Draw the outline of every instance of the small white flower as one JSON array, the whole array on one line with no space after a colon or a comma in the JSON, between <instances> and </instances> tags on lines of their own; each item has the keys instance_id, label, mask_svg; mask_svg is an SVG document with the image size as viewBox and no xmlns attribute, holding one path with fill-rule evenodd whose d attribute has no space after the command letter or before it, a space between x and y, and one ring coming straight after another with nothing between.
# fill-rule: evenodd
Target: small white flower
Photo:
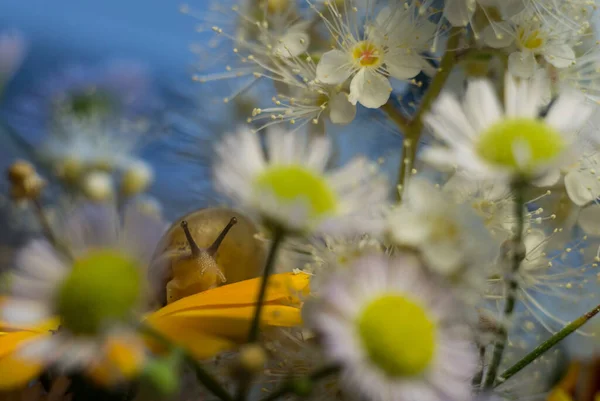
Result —
<instances>
[{"instance_id":1,"label":"small white flower","mask_svg":"<svg viewBox=\"0 0 600 401\"><path fill-rule=\"evenodd\" d=\"M470 81L462 104L454 95L445 92L440 96L425 119L435 134L446 146L433 146L426 149L423 155L426 161L445 169L457 169L476 178L509 180L517 176L527 176L541 186L553 185L560 179L560 168L572 162L578 152L577 135L592 113L592 109L581 94L571 91L564 91L552 105L543 119L540 114L544 99L546 80L537 78L532 81L522 80L518 82L507 73L505 81L504 111L501 106L492 84L486 80Z\"/></svg>"},{"instance_id":2,"label":"small white flower","mask_svg":"<svg viewBox=\"0 0 600 401\"><path fill-rule=\"evenodd\" d=\"M242 127L236 134L228 135L216 148L217 158L214 169L217 188L247 209L252 215L257 215L268 222L293 231L346 232L369 232L379 229L379 224L373 216L374 209L387 198L387 188L384 179L364 159L356 159L338 170L325 173L330 151L330 141L325 138L317 138L308 143L304 134L271 129L267 133L267 155L265 156L261 147L259 134Z\"/></svg>"},{"instance_id":3,"label":"small white flower","mask_svg":"<svg viewBox=\"0 0 600 401\"><path fill-rule=\"evenodd\" d=\"M575 31L559 24L551 18L543 19L537 18L533 12L523 12L509 22L492 23L483 31L483 39L486 44L492 47L501 48L509 47L510 51L508 62L508 69L515 76L522 78L531 78L539 67L536 57L541 56L548 63L560 69L573 65L575 61L575 54L572 43L577 36Z\"/></svg>"},{"instance_id":4,"label":"small white flower","mask_svg":"<svg viewBox=\"0 0 600 401\"><path fill-rule=\"evenodd\" d=\"M349 101L347 91L337 85L330 85L319 81L316 77L316 66L311 57L302 58L294 57L273 59L271 73L263 76L274 80L276 88L281 89L276 97L271 98L275 106L263 108L255 108L249 121L268 120L259 130L282 122L288 122L299 127L309 123L320 128L324 128L323 117L328 118L332 123L341 125L350 123L356 115L356 106ZM286 84L282 89L280 83Z\"/></svg>"},{"instance_id":5,"label":"small white flower","mask_svg":"<svg viewBox=\"0 0 600 401\"><path fill-rule=\"evenodd\" d=\"M595 152L583 155L578 162L573 165L570 169L567 169L564 179L565 188L569 197L574 204L581 207L591 203L600 197L600 182L598 174L600 167L600 154Z\"/></svg>"},{"instance_id":6,"label":"small white flower","mask_svg":"<svg viewBox=\"0 0 600 401\"><path fill-rule=\"evenodd\" d=\"M492 240L481 219L468 206L456 204L443 197L442 193L426 180L418 178L411 180L407 188L402 204L393 211L387 220L387 229L390 239L395 245L412 247L419 250L428 269L445 277L452 277L469 267L475 267L476 271L472 274L466 274L468 279L473 279L477 271L482 272L481 267L493 261L497 246Z\"/></svg>"},{"instance_id":7,"label":"small white flower","mask_svg":"<svg viewBox=\"0 0 600 401\"><path fill-rule=\"evenodd\" d=\"M417 259L410 256L399 255L393 258L372 255L361 258L328 279L312 304L306 308L307 322L322 336L325 355L342 366L342 387L349 392L357 392L366 399L381 401L441 401L470 399L471 391L470 381L477 366L476 356L456 304L444 289L438 288L423 275Z\"/></svg>"},{"instance_id":8,"label":"small white flower","mask_svg":"<svg viewBox=\"0 0 600 401\"><path fill-rule=\"evenodd\" d=\"M388 77L404 80L412 78L429 65L419 53L429 49L429 43L435 33L436 27L423 16L416 17L412 7L405 10L402 6L383 8L373 21L367 21L364 35L357 37L355 27L349 26L348 21L338 9L334 1L326 3L335 21L327 21L327 25L332 35L337 41L337 48L324 54L317 66L317 78L324 83L336 85L341 84L351 77L349 100L353 104L359 103L368 108L378 108L388 101L392 89Z\"/></svg>"},{"instance_id":9,"label":"small white flower","mask_svg":"<svg viewBox=\"0 0 600 401\"><path fill-rule=\"evenodd\" d=\"M44 335L23 345L18 352L23 358L47 365L54 365L66 371L92 368L103 361L109 349L114 346L130 352L130 356L141 362L144 348L142 341L134 332L135 315L143 307L145 275L150 256L165 228L163 222L155 216L142 213L133 208L127 208L122 224L115 209L111 207L86 204L73 211L56 229L60 243L69 250L69 255L57 251L46 241L34 240L18 253L16 260L17 270L11 284L11 292L0 309L0 315L4 321L12 324L44 327L51 318L59 318L61 326L56 334Z\"/></svg>"}]
</instances>

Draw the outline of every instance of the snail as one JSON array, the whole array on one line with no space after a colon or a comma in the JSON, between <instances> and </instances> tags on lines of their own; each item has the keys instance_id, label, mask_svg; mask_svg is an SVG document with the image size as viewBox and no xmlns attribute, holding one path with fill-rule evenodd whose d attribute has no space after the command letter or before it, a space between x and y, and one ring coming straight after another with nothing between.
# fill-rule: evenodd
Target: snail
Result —
<instances>
[{"instance_id":1,"label":"snail","mask_svg":"<svg viewBox=\"0 0 600 401\"><path fill-rule=\"evenodd\" d=\"M193 294L227 283L232 283L256 277L260 274L264 266L266 251L264 243L257 238L258 229L252 221L235 210L226 208L205 208L190 213L180 218L168 229L159 242L150 266L151 281L154 285L155 302L162 306Z\"/></svg>"}]
</instances>

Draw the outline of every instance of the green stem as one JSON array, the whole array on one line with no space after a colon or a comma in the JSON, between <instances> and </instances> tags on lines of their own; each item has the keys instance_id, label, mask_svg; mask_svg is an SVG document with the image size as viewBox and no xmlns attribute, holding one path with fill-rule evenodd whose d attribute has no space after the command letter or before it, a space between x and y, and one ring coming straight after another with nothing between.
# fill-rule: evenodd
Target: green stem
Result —
<instances>
[{"instance_id":1,"label":"green stem","mask_svg":"<svg viewBox=\"0 0 600 401\"><path fill-rule=\"evenodd\" d=\"M248 337L248 342L255 342L258 340L259 332L260 320L269 279L274 269L275 265L276 255L285 235L280 230L276 229L273 235L273 240L266 263L257 300L257 304Z\"/></svg>"},{"instance_id":2,"label":"green stem","mask_svg":"<svg viewBox=\"0 0 600 401\"><path fill-rule=\"evenodd\" d=\"M273 232L273 241L268 255L258 296L256 302L256 307L251 326L248 337L248 343L258 342L259 334L260 320L269 279L275 267L276 256L279 248L284 238L284 234L281 229L276 228ZM238 401L243 401L246 399L250 386L252 378L251 375L247 374L240 378L235 400Z\"/></svg>"},{"instance_id":3,"label":"green stem","mask_svg":"<svg viewBox=\"0 0 600 401\"><path fill-rule=\"evenodd\" d=\"M507 279L507 296L503 312L503 321L499 329L498 338L494 346L491 362L484 379L482 387L486 391L493 387L506 345L508 334L506 326L511 317L515 307L518 288L517 275L518 270L524 257L523 242L523 237L525 221L525 197L526 181L521 178L517 178L512 185L515 196L515 205L514 213L517 218L517 224L516 231L512 240L512 249L511 268L510 273Z\"/></svg>"},{"instance_id":4,"label":"green stem","mask_svg":"<svg viewBox=\"0 0 600 401\"><path fill-rule=\"evenodd\" d=\"M390 106L386 105L384 110L388 115L392 114L392 119L404 134L405 140L405 144L402 149L397 185L398 189L398 200L400 203L404 191L407 177L414 165L414 161L423 126L423 117L429 110L431 106L442 90L457 60L456 53L462 35L458 34L462 31L462 28L452 28L447 44L445 53L441 60L438 72L433 79L429 88L422 100L419 108L414 117L408 122L403 118L398 118L398 112L390 113Z\"/></svg>"},{"instance_id":5,"label":"green stem","mask_svg":"<svg viewBox=\"0 0 600 401\"><path fill-rule=\"evenodd\" d=\"M304 393L307 388L310 391L312 384L322 379L332 375L338 373L341 368L337 365L326 365L316 370L307 376L300 378L293 378L286 381L277 389L260 401L272 401L289 394L293 394Z\"/></svg>"},{"instance_id":6,"label":"green stem","mask_svg":"<svg viewBox=\"0 0 600 401\"><path fill-rule=\"evenodd\" d=\"M198 380L214 395L223 401L234 401L232 396L221 385L214 377L210 375L194 357L186 350L180 348L172 342L161 333L155 329L147 325L142 324L140 328L141 331L149 335L170 350L177 349L181 349L184 354L184 359L193 369Z\"/></svg>"},{"instance_id":7,"label":"green stem","mask_svg":"<svg viewBox=\"0 0 600 401\"><path fill-rule=\"evenodd\" d=\"M532 351L500 375L496 387L517 373L565 338L572 333L577 330L586 323L593 317L600 312L600 304L583 315L567 325L538 346Z\"/></svg>"}]
</instances>

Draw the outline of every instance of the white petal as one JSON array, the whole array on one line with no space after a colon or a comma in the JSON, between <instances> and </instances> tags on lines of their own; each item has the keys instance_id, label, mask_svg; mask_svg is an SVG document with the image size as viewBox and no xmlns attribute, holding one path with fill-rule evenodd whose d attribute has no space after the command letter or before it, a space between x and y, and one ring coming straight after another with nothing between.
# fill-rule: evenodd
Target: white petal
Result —
<instances>
[{"instance_id":1,"label":"white petal","mask_svg":"<svg viewBox=\"0 0 600 401\"><path fill-rule=\"evenodd\" d=\"M465 26L469 23L475 9L475 0L446 0L444 8L444 15L453 26Z\"/></svg>"},{"instance_id":2,"label":"white petal","mask_svg":"<svg viewBox=\"0 0 600 401\"><path fill-rule=\"evenodd\" d=\"M510 72L514 75L521 78L527 78L531 77L535 73L537 66L537 62L532 52L526 51L528 52L514 52L510 54L508 62L508 67Z\"/></svg>"},{"instance_id":3,"label":"white petal","mask_svg":"<svg viewBox=\"0 0 600 401\"><path fill-rule=\"evenodd\" d=\"M486 130L492 125L498 121L502 116L502 110L494 88L489 80L475 80L470 83L467 88L464 99L464 111L476 132L481 132Z\"/></svg>"},{"instance_id":4,"label":"white petal","mask_svg":"<svg viewBox=\"0 0 600 401\"><path fill-rule=\"evenodd\" d=\"M533 181L533 185L540 187L548 187L552 186L558 182L561 176L560 170L557 168L548 170L542 177L537 178Z\"/></svg>"},{"instance_id":5,"label":"white petal","mask_svg":"<svg viewBox=\"0 0 600 401\"><path fill-rule=\"evenodd\" d=\"M504 22L494 23L485 28L482 34L482 38L485 44L493 48L503 48L509 46L514 40L513 32L512 28L509 23L502 21Z\"/></svg>"},{"instance_id":6,"label":"white petal","mask_svg":"<svg viewBox=\"0 0 600 401\"><path fill-rule=\"evenodd\" d=\"M549 63L558 68L565 68L571 66L575 61L576 56L574 51L570 45L564 44L559 45L550 45L544 49L544 57Z\"/></svg>"},{"instance_id":7,"label":"white petal","mask_svg":"<svg viewBox=\"0 0 600 401\"><path fill-rule=\"evenodd\" d=\"M392 88L387 78L375 71L368 69L362 68L351 81L350 90L349 101L353 104L359 103L368 108L378 108L388 101Z\"/></svg>"},{"instance_id":8,"label":"white petal","mask_svg":"<svg viewBox=\"0 0 600 401\"><path fill-rule=\"evenodd\" d=\"M581 93L575 90L564 90L552 106L547 115L545 121L567 137L568 140L581 129L592 115L593 107L589 104Z\"/></svg>"},{"instance_id":9,"label":"white petal","mask_svg":"<svg viewBox=\"0 0 600 401\"><path fill-rule=\"evenodd\" d=\"M355 118L356 112L356 107L350 102L348 98L348 94L344 92L338 92L330 96L329 103L329 116L331 121L335 124L347 124L351 122Z\"/></svg>"},{"instance_id":10,"label":"white petal","mask_svg":"<svg viewBox=\"0 0 600 401\"><path fill-rule=\"evenodd\" d=\"M450 275L456 272L457 269L461 267L461 263L464 255L464 250L455 243L448 241L444 241L437 243L428 243L424 245L423 255L429 268L436 273L443 275Z\"/></svg>"},{"instance_id":11,"label":"white petal","mask_svg":"<svg viewBox=\"0 0 600 401\"><path fill-rule=\"evenodd\" d=\"M424 60L419 54L410 54L406 52L402 52L403 53L386 54L385 59L386 68L390 75L397 79L402 80L413 78L421 71Z\"/></svg>"},{"instance_id":12,"label":"white petal","mask_svg":"<svg viewBox=\"0 0 600 401\"><path fill-rule=\"evenodd\" d=\"M600 183L597 179L597 177L590 174L585 174L578 171L571 171L564 178L565 187L568 195L572 202L578 206L583 206L591 202L599 196L600 196Z\"/></svg>"},{"instance_id":13,"label":"white petal","mask_svg":"<svg viewBox=\"0 0 600 401\"><path fill-rule=\"evenodd\" d=\"M595 236L600 236L600 205L594 204L585 208L580 212L578 220L579 225L587 234Z\"/></svg>"},{"instance_id":14,"label":"white petal","mask_svg":"<svg viewBox=\"0 0 600 401\"><path fill-rule=\"evenodd\" d=\"M389 221L390 227L389 229L392 240L395 244L400 245L416 247L423 245L430 232L431 227L427 224L425 219L407 208L401 207L394 212Z\"/></svg>"},{"instance_id":15,"label":"white petal","mask_svg":"<svg viewBox=\"0 0 600 401\"><path fill-rule=\"evenodd\" d=\"M352 73L351 61L348 54L342 51L336 49L323 54L317 66L316 71L317 79L323 83L332 84L342 84Z\"/></svg>"}]
</instances>

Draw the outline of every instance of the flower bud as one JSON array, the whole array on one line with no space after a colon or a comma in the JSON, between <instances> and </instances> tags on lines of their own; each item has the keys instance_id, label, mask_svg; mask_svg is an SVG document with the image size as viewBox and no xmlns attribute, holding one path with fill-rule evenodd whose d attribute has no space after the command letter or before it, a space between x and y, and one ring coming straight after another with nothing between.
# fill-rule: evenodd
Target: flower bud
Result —
<instances>
[{"instance_id":1,"label":"flower bud","mask_svg":"<svg viewBox=\"0 0 600 401\"><path fill-rule=\"evenodd\" d=\"M18 160L9 167L7 174L9 180L11 183L11 197L15 200L33 199L38 197L46 183L37 173L34 166L29 162L22 160Z\"/></svg>"},{"instance_id":2,"label":"flower bud","mask_svg":"<svg viewBox=\"0 0 600 401\"><path fill-rule=\"evenodd\" d=\"M91 200L96 201L105 201L111 198L114 194L113 187L112 178L109 173L101 172L91 172L84 177L81 184L81 189L86 196Z\"/></svg>"},{"instance_id":3,"label":"flower bud","mask_svg":"<svg viewBox=\"0 0 600 401\"><path fill-rule=\"evenodd\" d=\"M257 373L262 372L266 363L267 359L266 353L262 347L258 344L247 344L240 349L239 354L239 362L240 368L247 372L252 373Z\"/></svg>"},{"instance_id":4,"label":"flower bud","mask_svg":"<svg viewBox=\"0 0 600 401\"><path fill-rule=\"evenodd\" d=\"M121 192L127 196L133 196L146 190L153 180L154 176L152 169L148 164L142 161L137 161L130 164L124 172L122 177L121 186Z\"/></svg>"}]
</instances>

